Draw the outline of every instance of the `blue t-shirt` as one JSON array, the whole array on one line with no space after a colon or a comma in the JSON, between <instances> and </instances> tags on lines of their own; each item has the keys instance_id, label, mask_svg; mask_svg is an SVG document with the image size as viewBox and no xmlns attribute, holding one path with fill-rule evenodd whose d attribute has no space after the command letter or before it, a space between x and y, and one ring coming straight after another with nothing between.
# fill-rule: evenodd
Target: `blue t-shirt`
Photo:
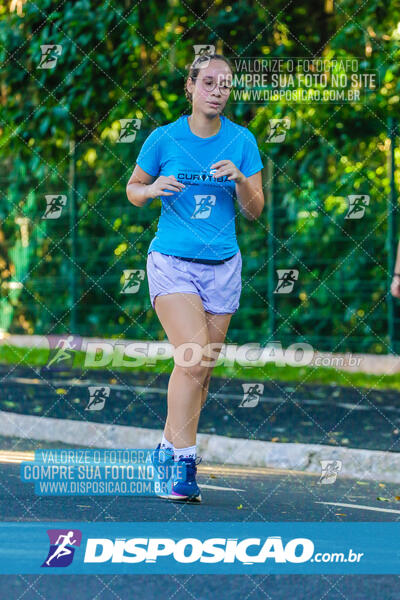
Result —
<instances>
[{"instance_id":1,"label":"blue t-shirt","mask_svg":"<svg viewBox=\"0 0 400 600\"><path fill-rule=\"evenodd\" d=\"M191 131L188 121L188 115L183 115L172 123L156 128L146 139L137 158L137 164L150 176L173 175L186 186L183 191L175 192L170 196L161 196L162 206L156 234L149 246L148 253L154 250L170 255L201 259L225 259L237 253L239 249L236 238L234 201L236 197L235 192L235 182L228 180L227 175L214 180L210 171L211 165L220 160L231 160L245 176L250 176L261 170L263 166L255 137L248 129L235 123L221 114L221 127L217 134L206 138L199 137Z\"/></svg>"}]
</instances>

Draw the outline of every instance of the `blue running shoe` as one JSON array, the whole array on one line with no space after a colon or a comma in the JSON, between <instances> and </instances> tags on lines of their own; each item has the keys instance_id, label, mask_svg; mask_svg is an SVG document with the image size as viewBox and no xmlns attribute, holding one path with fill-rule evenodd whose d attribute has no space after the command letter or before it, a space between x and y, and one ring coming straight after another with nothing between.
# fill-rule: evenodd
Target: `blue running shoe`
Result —
<instances>
[{"instance_id":1,"label":"blue running shoe","mask_svg":"<svg viewBox=\"0 0 400 600\"><path fill-rule=\"evenodd\" d=\"M165 478L165 470L158 467L162 466L163 468L168 467L173 467L175 463L174 462L174 453L173 449L169 448L161 449L161 443L159 443L157 447L153 453L152 462L156 472L156 476L159 475L163 482L168 484L168 489L172 488L171 487L171 482L169 485ZM160 492L155 495L162 498L167 498L168 494Z\"/></svg>"},{"instance_id":2,"label":"blue running shoe","mask_svg":"<svg viewBox=\"0 0 400 600\"><path fill-rule=\"evenodd\" d=\"M202 499L200 490L196 482L197 465L203 460L200 456L195 459L193 458L182 458L174 464L178 465L180 461L186 463L186 476L184 481L174 480L171 491L166 497L171 500L178 501L201 502Z\"/></svg>"}]
</instances>

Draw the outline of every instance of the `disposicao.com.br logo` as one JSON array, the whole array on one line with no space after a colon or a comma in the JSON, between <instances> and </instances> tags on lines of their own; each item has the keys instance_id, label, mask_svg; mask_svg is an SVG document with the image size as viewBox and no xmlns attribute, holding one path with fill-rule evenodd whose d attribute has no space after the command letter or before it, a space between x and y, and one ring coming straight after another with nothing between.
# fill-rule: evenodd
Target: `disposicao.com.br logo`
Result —
<instances>
[{"instance_id":1,"label":"disposicao.com.br logo","mask_svg":"<svg viewBox=\"0 0 400 600\"><path fill-rule=\"evenodd\" d=\"M241 540L230 538L210 538L203 540L196 538L183 538L177 541L171 538L119 538L114 540L106 538L91 538L87 540L84 558L84 563L105 563L109 561L113 563L155 563L167 556L179 563L233 563L238 562L249 565L260 563L264 563L269 559L278 563L330 562L336 563L341 562L359 562L363 553L356 553L350 548L346 557L345 552L323 553L314 553L314 542L308 538L293 538L284 545L281 536L270 536L266 538L246 538Z\"/></svg>"},{"instance_id":2,"label":"disposicao.com.br logo","mask_svg":"<svg viewBox=\"0 0 400 600\"><path fill-rule=\"evenodd\" d=\"M47 557L41 567L66 567L70 565L74 557L75 548L80 546L82 538L82 533L80 530L72 529L68 530L60 529L51 529L47 531L50 542L50 546Z\"/></svg>"}]
</instances>

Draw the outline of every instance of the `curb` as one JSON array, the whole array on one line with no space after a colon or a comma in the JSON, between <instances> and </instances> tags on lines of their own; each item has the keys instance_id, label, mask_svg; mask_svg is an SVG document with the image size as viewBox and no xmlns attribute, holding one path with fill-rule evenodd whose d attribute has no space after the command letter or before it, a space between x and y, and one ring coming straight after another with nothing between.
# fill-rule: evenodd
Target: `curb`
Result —
<instances>
[{"instance_id":1,"label":"curb","mask_svg":"<svg viewBox=\"0 0 400 600\"><path fill-rule=\"evenodd\" d=\"M294 470L321 475L321 467L320 460L342 460L339 476L367 480L400 483L400 453L312 444L294 443L279 443L199 433L197 437L198 454L207 462L221 464ZM0 411L0 435L40 441L68 443L85 447L112 448L155 448L161 439L163 430L87 422L17 414L12 412Z\"/></svg>"}]
</instances>

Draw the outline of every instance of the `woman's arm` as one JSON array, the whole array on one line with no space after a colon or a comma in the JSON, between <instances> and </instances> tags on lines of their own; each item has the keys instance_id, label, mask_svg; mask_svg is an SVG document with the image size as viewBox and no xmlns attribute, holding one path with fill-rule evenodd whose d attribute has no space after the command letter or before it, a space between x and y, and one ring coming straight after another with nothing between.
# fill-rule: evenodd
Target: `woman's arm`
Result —
<instances>
[{"instance_id":1,"label":"woman's arm","mask_svg":"<svg viewBox=\"0 0 400 600\"><path fill-rule=\"evenodd\" d=\"M185 188L184 184L178 182L174 176L161 176L157 177L148 175L137 163L128 182L126 189L127 196L129 201L136 206L142 207L150 203L152 199L161 196L167 196L180 191ZM164 190L173 190L168 192Z\"/></svg>"},{"instance_id":2,"label":"woman's arm","mask_svg":"<svg viewBox=\"0 0 400 600\"><path fill-rule=\"evenodd\" d=\"M236 182L236 193L241 212L247 219L252 220L258 219L262 212L265 202L263 193L261 171L260 171L246 178L243 174L243 178Z\"/></svg>"},{"instance_id":3,"label":"woman's arm","mask_svg":"<svg viewBox=\"0 0 400 600\"><path fill-rule=\"evenodd\" d=\"M136 164L136 165L126 187L126 193L129 201L134 205L140 207L144 206L150 202L153 198L150 194L151 190L149 190L151 184L155 181L156 177L152 176L147 173Z\"/></svg>"},{"instance_id":4,"label":"woman's arm","mask_svg":"<svg viewBox=\"0 0 400 600\"><path fill-rule=\"evenodd\" d=\"M216 178L227 175L229 180L233 180L236 185L236 193L240 208L241 213L249 220L255 220L261 215L264 205L264 198L262 186L261 170L251 176L247 177L236 167L232 161L228 160L220 160L210 166L214 170L213 177Z\"/></svg>"},{"instance_id":5,"label":"woman's arm","mask_svg":"<svg viewBox=\"0 0 400 600\"><path fill-rule=\"evenodd\" d=\"M394 297L400 298L400 275L399 277L400 271L400 241L398 244L397 250L397 254L394 272L391 287L391 292ZM397 275L394 274L397 273Z\"/></svg>"}]
</instances>

